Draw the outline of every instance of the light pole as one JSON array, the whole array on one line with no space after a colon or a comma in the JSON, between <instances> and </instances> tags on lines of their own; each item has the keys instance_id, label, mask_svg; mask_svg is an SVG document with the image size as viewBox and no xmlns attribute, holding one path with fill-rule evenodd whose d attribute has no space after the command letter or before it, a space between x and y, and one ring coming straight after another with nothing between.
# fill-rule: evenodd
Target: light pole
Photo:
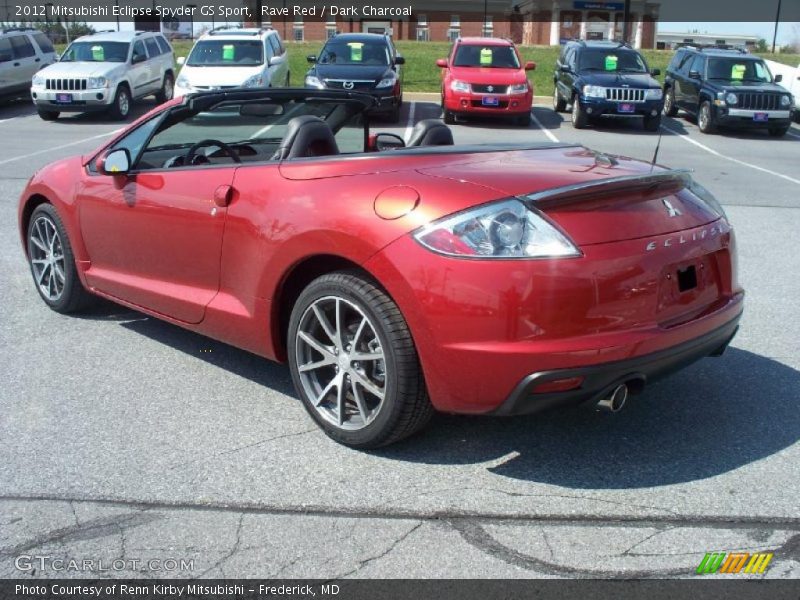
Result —
<instances>
[{"instance_id":1,"label":"light pole","mask_svg":"<svg viewBox=\"0 0 800 600\"><path fill-rule=\"evenodd\" d=\"M190 40L193 41L194 39L194 11L198 6L194 4L186 4L186 8L189 10L190 24Z\"/></svg>"},{"instance_id":2,"label":"light pole","mask_svg":"<svg viewBox=\"0 0 800 600\"><path fill-rule=\"evenodd\" d=\"M484 0L484 6L483 23L481 35L484 36L486 35L487 24L488 8L488 0Z\"/></svg>"},{"instance_id":3,"label":"light pole","mask_svg":"<svg viewBox=\"0 0 800 600\"><path fill-rule=\"evenodd\" d=\"M120 31L120 27L119 10L118 12L119 4L119 0L115 0L115 5L117 8L116 21L116 25L117 31Z\"/></svg>"},{"instance_id":4,"label":"light pole","mask_svg":"<svg viewBox=\"0 0 800 600\"><path fill-rule=\"evenodd\" d=\"M781 0L778 0L777 10L776 14L773 41L772 48L772 52L774 55L776 48L776 43L778 27L780 18L781 6Z\"/></svg>"}]
</instances>

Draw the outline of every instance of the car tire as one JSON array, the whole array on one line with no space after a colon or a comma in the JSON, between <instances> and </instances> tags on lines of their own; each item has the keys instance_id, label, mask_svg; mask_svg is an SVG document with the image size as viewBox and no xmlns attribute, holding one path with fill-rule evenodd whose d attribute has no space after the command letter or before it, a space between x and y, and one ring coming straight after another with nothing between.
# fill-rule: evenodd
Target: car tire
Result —
<instances>
[{"instance_id":1,"label":"car tire","mask_svg":"<svg viewBox=\"0 0 800 600\"><path fill-rule=\"evenodd\" d=\"M698 110L697 117L697 124L700 131L705 134L710 134L716 132L716 126L714 122L712 106L708 100L702 102Z\"/></svg>"},{"instance_id":2,"label":"car tire","mask_svg":"<svg viewBox=\"0 0 800 600\"><path fill-rule=\"evenodd\" d=\"M455 114L451 111L444 109L444 120L445 124L451 125L455 124L456 118L455 119Z\"/></svg>"},{"instance_id":3,"label":"car tire","mask_svg":"<svg viewBox=\"0 0 800 600\"><path fill-rule=\"evenodd\" d=\"M51 111L38 109L37 111L40 118L45 121L54 121L58 119L60 112L56 111Z\"/></svg>"},{"instance_id":4,"label":"car tire","mask_svg":"<svg viewBox=\"0 0 800 600\"><path fill-rule=\"evenodd\" d=\"M28 261L37 291L44 302L53 310L60 313L71 313L82 309L91 304L94 298L83 286L79 278L72 249L63 224L55 208L49 204L41 204L32 213L26 233L26 241Z\"/></svg>"},{"instance_id":5,"label":"car tire","mask_svg":"<svg viewBox=\"0 0 800 600\"><path fill-rule=\"evenodd\" d=\"M157 102L161 104L170 100L174 97L174 78L171 73L166 73L160 91L156 93L155 97Z\"/></svg>"},{"instance_id":6,"label":"car tire","mask_svg":"<svg viewBox=\"0 0 800 600\"><path fill-rule=\"evenodd\" d=\"M654 132L659 130L661 123L661 115L660 112L657 116L645 115L643 118L643 126L646 131Z\"/></svg>"},{"instance_id":7,"label":"car tire","mask_svg":"<svg viewBox=\"0 0 800 600\"><path fill-rule=\"evenodd\" d=\"M773 127L768 128L768 132L770 136L775 137L783 137L790 129L790 125L785 125L787 126Z\"/></svg>"},{"instance_id":8,"label":"car tire","mask_svg":"<svg viewBox=\"0 0 800 600\"><path fill-rule=\"evenodd\" d=\"M675 102L674 92L674 88L670 87L666 91L664 99L664 106L663 110L665 115L669 117L673 117L677 116L678 112L678 108Z\"/></svg>"},{"instance_id":9,"label":"car tire","mask_svg":"<svg viewBox=\"0 0 800 600\"><path fill-rule=\"evenodd\" d=\"M109 113L112 118L116 120L125 120L130 115L132 100L130 92L128 88L124 83L118 86L112 105L109 110Z\"/></svg>"},{"instance_id":10,"label":"car tire","mask_svg":"<svg viewBox=\"0 0 800 600\"><path fill-rule=\"evenodd\" d=\"M578 129L582 129L586 127L588 123L588 116L582 108L579 101L578 95L577 94L573 96L572 103L572 123L574 128Z\"/></svg>"},{"instance_id":11,"label":"car tire","mask_svg":"<svg viewBox=\"0 0 800 600\"><path fill-rule=\"evenodd\" d=\"M373 448L387 445L414 434L426 425L434 412L428 397L418 356L406 321L391 298L371 280L359 272L343 271L324 275L314 280L301 293L292 310L288 331L288 359L295 388L309 414L328 436L339 443L356 448Z\"/></svg>"},{"instance_id":12,"label":"car tire","mask_svg":"<svg viewBox=\"0 0 800 600\"><path fill-rule=\"evenodd\" d=\"M565 112L567 105L566 99L561 98L560 94L559 94L557 85L554 86L553 103L553 110L558 113L562 113Z\"/></svg>"}]
</instances>

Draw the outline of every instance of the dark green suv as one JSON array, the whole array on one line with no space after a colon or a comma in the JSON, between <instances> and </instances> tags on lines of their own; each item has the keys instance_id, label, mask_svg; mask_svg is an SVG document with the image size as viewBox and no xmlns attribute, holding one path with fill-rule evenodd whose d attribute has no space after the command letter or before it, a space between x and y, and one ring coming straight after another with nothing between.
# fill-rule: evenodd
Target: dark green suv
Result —
<instances>
[{"instance_id":1,"label":"dark green suv","mask_svg":"<svg viewBox=\"0 0 800 600\"><path fill-rule=\"evenodd\" d=\"M726 127L766 129L771 136L781 137L789 130L793 114L794 106L792 95L776 83L782 80L780 75L773 77L764 61L742 50L684 47L677 50L667 69L664 87L664 113L669 116L675 116L680 109L696 116L699 129L704 133L713 133L719 126Z\"/></svg>"}]
</instances>

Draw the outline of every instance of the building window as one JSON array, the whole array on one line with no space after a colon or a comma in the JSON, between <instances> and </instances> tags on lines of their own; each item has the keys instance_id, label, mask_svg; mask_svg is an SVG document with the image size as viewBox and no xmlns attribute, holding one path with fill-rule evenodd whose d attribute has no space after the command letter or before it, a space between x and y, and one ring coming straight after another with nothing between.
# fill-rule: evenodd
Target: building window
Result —
<instances>
[{"instance_id":1,"label":"building window","mask_svg":"<svg viewBox=\"0 0 800 600\"><path fill-rule=\"evenodd\" d=\"M336 27L326 26L326 38L329 39L335 37L336 33Z\"/></svg>"},{"instance_id":2,"label":"building window","mask_svg":"<svg viewBox=\"0 0 800 600\"><path fill-rule=\"evenodd\" d=\"M428 22L427 15L423 14L419 14L418 16L417 14L417 23L418 27L426 27L428 26Z\"/></svg>"},{"instance_id":3,"label":"building window","mask_svg":"<svg viewBox=\"0 0 800 600\"><path fill-rule=\"evenodd\" d=\"M493 34L493 17L487 15L486 19L483 26L483 36L487 37L491 37Z\"/></svg>"},{"instance_id":4,"label":"building window","mask_svg":"<svg viewBox=\"0 0 800 600\"><path fill-rule=\"evenodd\" d=\"M453 28L460 28L460 16L458 15L451 15L450 27Z\"/></svg>"},{"instance_id":5,"label":"building window","mask_svg":"<svg viewBox=\"0 0 800 600\"><path fill-rule=\"evenodd\" d=\"M427 27L418 26L416 32L416 37L417 41L429 41L429 31Z\"/></svg>"},{"instance_id":6,"label":"building window","mask_svg":"<svg viewBox=\"0 0 800 600\"><path fill-rule=\"evenodd\" d=\"M293 27L293 41L300 42L304 41L304 25L301 17L295 20Z\"/></svg>"},{"instance_id":7,"label":"building window","mask_svg":"<svg viewBox=\"0 0 800 600\"><path fill-rule=\"evenodd\" d=\"M271 19L269 20L262 21L262 27L265 28L272 28L272 23Z\"/></svg>"}]
</instances>

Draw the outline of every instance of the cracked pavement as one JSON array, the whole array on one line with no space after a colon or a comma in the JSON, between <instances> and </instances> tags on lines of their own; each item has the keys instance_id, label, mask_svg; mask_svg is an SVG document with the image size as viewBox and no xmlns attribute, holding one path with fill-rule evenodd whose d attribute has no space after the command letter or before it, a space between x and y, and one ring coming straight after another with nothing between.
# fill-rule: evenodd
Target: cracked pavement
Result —
<instances>
[{"instance_id":1,"label":"cracked pavement","mask_svg":"<svg viewBox=\"0 0 800 600\"><path fill-rule=\"evenodd\" d=\"M440 415L422 435L370 454L337 446L314 427L294 395L287 368L105 302L83 316L64 317L45 309L32 286L16 233L16 200L27 176L49 160L97 147L101 139L59 148L118 128L98 116L43 123L22 104L0 107L0 134L16 143L0 146L0 275L4 301L0 331L0 577L302 577L307 578L440 577L690 577L706 552L775 552L765 578L800 577L800 420L799 289L794 244L800 221L798 185L763 172L736 167L672 135L664 135L659 162L697 169L697 178L722 200L738 233L741 278L749 296L742 328L725 357L704 360L650 387L617 416L572 409L510 420ZM800 154L800 139L773 140L755 135L697 137L696 127L679 119L671 124L720 152L736 154L792 176ZM576 133L539 107L534 114L563 141L580 141L602 150L649 158L656 139L624 125ZM17 570L15 560L21 555L126 563L121 571ZM456 141L469 142L500 135L509 140L546 140L544 132L484 124L456 125ZM190 571L147 568L147 560L192 560ZM417 103L416 119L432 116L432 105Z\"/></svg>"}]
</instances>

